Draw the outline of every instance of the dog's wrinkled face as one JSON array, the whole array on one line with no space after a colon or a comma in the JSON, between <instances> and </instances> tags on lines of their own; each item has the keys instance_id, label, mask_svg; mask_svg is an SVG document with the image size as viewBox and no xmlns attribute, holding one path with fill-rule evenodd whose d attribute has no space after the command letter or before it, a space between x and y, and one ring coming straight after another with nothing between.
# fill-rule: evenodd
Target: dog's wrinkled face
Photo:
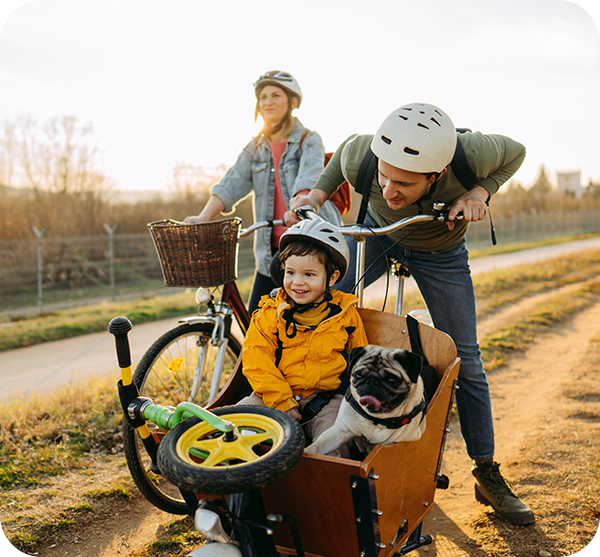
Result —
<instances>
[{"instance_id":1,"label":"dog's wrinkled face","mask_svg":"<svg viewBox=\"0 0 600 557\"><path fill-rule=\"evenodd\" d=\"M388 349L368 344L366 347L353 349L350 355L349 367L351 375L351 388L356 399L369 413L385 413L393 411L408 397L415 388L422 366L422 357L401 349Z\"/></svg>"}]
</instances>

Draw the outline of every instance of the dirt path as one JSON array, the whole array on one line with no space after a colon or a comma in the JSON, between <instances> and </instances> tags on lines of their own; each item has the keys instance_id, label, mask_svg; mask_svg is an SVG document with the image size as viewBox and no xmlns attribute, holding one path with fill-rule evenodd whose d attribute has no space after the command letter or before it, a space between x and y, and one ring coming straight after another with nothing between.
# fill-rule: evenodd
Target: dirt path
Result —
<instances>
[{"instance_id":1,"label":"dirt path","mask_svg":"<svg viewBox=\"0 0 600 557\"><path fill-rule=\"evenodd\" d=\"M450 479L450 489L436 492L436 507L424 524L423 531L434 536L434 543L411 554L417 557L504 557L521 556L542 557L571 555L587 545L597 530L600 511L600 302L566 323L538 336L528 352L513 358L509 365L488 375L492 396L496 430L497 459L502 465L501 470L536 514L536 523L529 527L512 526L496 518L490 510L475 501L469 460L465 451L457 420L453 419L445 453L445 471ZM116 456L105 468L102 475L87 478L74 475L59 479L52 490L65 494L102 486L102 481L119 478L132 492L131 500L106 503L82 528L54 535L38 553L45 557L129 557L163 533L166 524L177 518L157 510L143 499L128 478L122 457ZM484 335L498 329L546 297L540 294L524 300L480 321L480 332Z\"/></svg>"},{"instance_id":2,"label":"dirt path","mask_svg":"<svg viewBox=\"0 0 600 557\"><path fill-rule=\"evenodd\" d=\"M578 466L598 466L600 425L600 390L598 386L600 355L600 303L568 323L540 337L529 351L501 370L488 374L493 404L497 448L496 459L502 463L502 471L536 514L537 522L533 527L513 527L499 520L485 507L475 502L470 465L456 419L449 436L444 459L451 486L449 490L436 492L436 509L425 523L424 530L435 536L433 545L416 552L419 557L437 555L445 557L535 555L545 551L553 556L568 555L583 548L568 518L581 525L581 533L590 541L596 531L600 514L598 477L595 485L589 486L595 495L595 507L585 535L584 510L579 517L568 517L564 507L579 496L586 498L583 492L569 493L568 485L546 484L545 479L578 472ZM595 444L589 455L580 453L582 438ZM551 504L558 504L566 520L556 529L556 509ZM551 501L550 491L559 502ZM522 305L532 304L532 298Z\"/></svg>"}]
</instances>

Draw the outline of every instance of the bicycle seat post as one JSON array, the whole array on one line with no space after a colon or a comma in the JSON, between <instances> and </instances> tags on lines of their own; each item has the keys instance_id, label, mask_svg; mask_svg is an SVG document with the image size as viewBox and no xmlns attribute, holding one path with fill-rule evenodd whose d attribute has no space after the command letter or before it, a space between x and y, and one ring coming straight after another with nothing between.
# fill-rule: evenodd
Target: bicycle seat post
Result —
<instances>
[{"instance_id":1,"label":"bicycle seat post","mask_svg":"<svg viewBox=\"0 0 600 557\"><path fill-rule=\"evenodd\" d=\"M393 275L397 277L398 281L397 294L396 298L395 311L395 315L402 315L403 300L405 279L406 278L411 276L411 274L405 266L394 259L390 257L390 270Z\"/></svg>"},{"instance_id":2,"label":"bicycle seat post","mask_svg":"<svg viewBox=\"0 0 600 557\"><path fill-rule=\"evenodd\" d=\"M356 241L356 272L355 277L356 291L356 295L358 299L358 307L363 308L364 281L362 279L364 271L365 261L365 248L366 242L364 236L354 236L354 240Z\"/></svg>"}]
</instances>

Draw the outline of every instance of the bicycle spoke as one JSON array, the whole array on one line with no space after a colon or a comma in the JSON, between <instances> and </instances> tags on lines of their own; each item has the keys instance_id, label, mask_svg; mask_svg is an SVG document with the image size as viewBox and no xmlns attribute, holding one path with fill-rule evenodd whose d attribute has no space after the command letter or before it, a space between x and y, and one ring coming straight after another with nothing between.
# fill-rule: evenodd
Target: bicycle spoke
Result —
<instances>
[{"instance_id":1,"label":"bicycle spoke","mask_svg":"<svg viewBox=\"0 0 600 557\"><path fill-rule=\"evenodd\" d=\"M274 437L271 433L265 432L263 433L249 436L242 433L242 435L248 444L250 444L253 446L269 441L275 442Z\"/></svg>"}]
</instances>

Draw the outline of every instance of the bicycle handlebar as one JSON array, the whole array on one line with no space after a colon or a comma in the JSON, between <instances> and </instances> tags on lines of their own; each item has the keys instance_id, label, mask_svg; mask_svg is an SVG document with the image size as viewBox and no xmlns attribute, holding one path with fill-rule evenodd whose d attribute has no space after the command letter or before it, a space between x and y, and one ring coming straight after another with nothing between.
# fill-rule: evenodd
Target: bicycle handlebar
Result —
<instances>
[{"instance_id":1,"label":"bicycle handlebar","mask_svg":"<svg viewBox=\"0 0 600 557\"><path fill-rule=\"evenodd\" d=\"M285 223L283 219L277 220L260 221L254 224L245 229L240 230L238 234L238 238L242 239L253 233L255 230L266 227L285 226Z\"/></svg>"},{"instance_id":2,"label":"bicycle handlebar","mask_svg":"<svg viewBox=\"0 0 600 557\"><path fill-rule=\"evenodd\" d=\"M449 211L445 209L445 204L441 202L433 203L433 210L432 214L424 214L406 218L384 227L374 228L370 228L357 224L339 227L336 227L342 234L357 237L384 235L390 234L411 224L423 222L436 221L447 222ZM273 221L261 221L254 224L245 229L240 230L238 237L241 239L246 237L258 229L266 227L285 226L284 220L275 220ZM303 219L318 219L323 220L314 209L311 205L305 205L295 210L296 215ZM460 213L456 216L456 220L462 220L464 216Z\"/></svg>"},{"instance_id":3,"label":"bicycle handlebar","mask_svg":"<svg viewBox=\"0 0 600 557\"><path fill-rule=\"evenodd\" d=\"M255 230L266 227L285 226L285 223L283 219L277 220L260 221L254 224L245 229L240 229L238 233L238 239L244 238L254 232ZM149 224L148 226L159 224L184 225L197 224L201 223L187 223L173 219L163 219L163 220L154 222Z\"/></svg>"},{"instance_id":4,"label":"bicycle handlebar","mask_svg":"<svg viewBox=\"0 0 600 557\"><path fill-rule=\"evenodd\" d=\"M438 202L433 204L433 210L432 214L425 214L408 217L387 226L376 228L370 228L357 224L346 226L336 227L342 234L357 237L385 235L392 233L409 225L424 222L434 221L447 222L449 211L445 209L445 203ZM310 205L305 205L295 210L296 215L304 219L318 219L323 220ZM456 218L456 220L462 220L463 216L461 212Z\"/></svg>"},{"instance_id":5,"label":"bicycle handlebar","mask_svg":"<svg viewBox=\"0 0 600 557\"><path fill-rule=\"evenodd\" d=\"M387 235L403 228L409 225L423 222L436 221L447 222L449 211L445 209L445 204L441 202L433 203L433 210L432 214L425 214L408 217L387 226L376 228L369 228L358 224L336 227L342 234L358 238L363 238L367 236ZM260 228L281 226L285 226L285 221L282 219L257 222L245 229L240 229L238 233L238 239L242 239L253 233ZM296 215L303 219L318 219L323 220L314 209L311 205L305 205L295 210ZM163 221L175 224L184 224L186 223L170 219ZM464 216L460 213L456 216L456 220L462 220Z\"/></svg>"}]
</instances>

